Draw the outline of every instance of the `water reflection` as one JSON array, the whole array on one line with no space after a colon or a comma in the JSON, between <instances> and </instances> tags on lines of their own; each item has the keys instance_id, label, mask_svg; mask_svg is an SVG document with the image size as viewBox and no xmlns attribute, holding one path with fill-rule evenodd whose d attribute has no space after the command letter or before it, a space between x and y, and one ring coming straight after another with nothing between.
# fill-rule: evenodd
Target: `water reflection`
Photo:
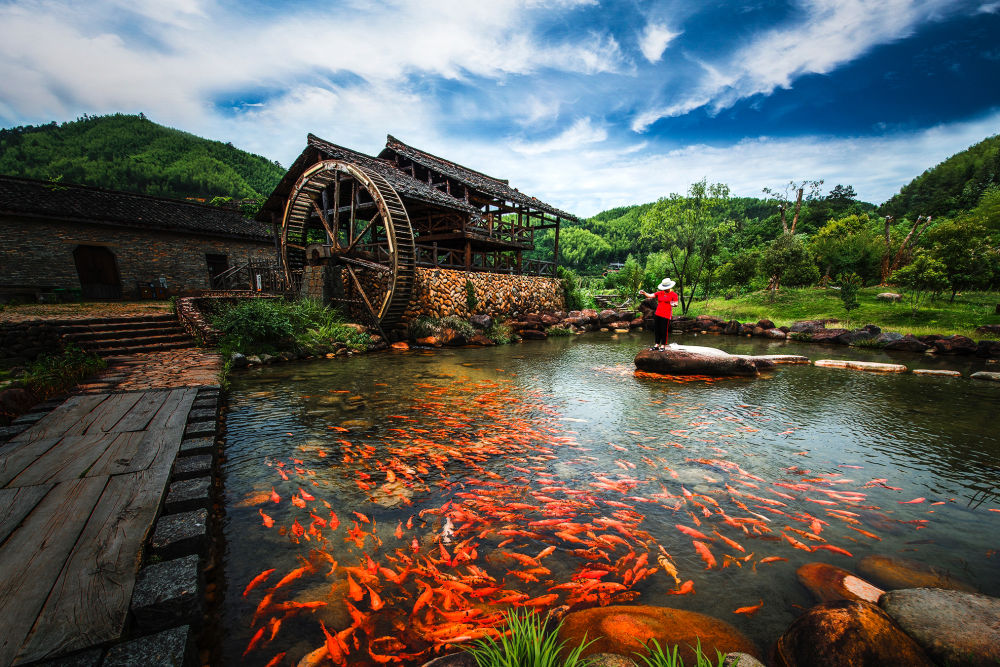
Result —
<instances>
[{"instance_id":1,"label":"water reflection","mask_svg":"<svg viewBox=\"0 0 1000 667\"><path fill-rule=\"evenodd\" d=\"M373 652L398 655L433 650L435 642L490 627L462 620L462 612L482 620L511 604L559 605L634 600L710 613L735 624L762 645L768 645L811 599L795 580L795 567L817 559L847 567L871 553L902 554L949 569L991 595L1000 594L1000 572L991 539L1000 518L996 484L1000 438L991 424L1000 387L959 379L880 375L800 366L785 367L766 378L686 382L634 377L631 360L642 339L593 335L497 348L389 354L258 369L236 377L230 403L226 468L227 526L226 663L264 664L283 651L291 665L327 641L323 631L342 632L352 656L368 659L364 642L392 634L400 645L381 639ZM739 353L803 353L814 357L860 356L857 350L713 337L710 342ZM760 600L766 603L753 617L733 616L733 610ZM249 582L271 567L276 572L243 597ZM608 586L581 590L574 583L590 576ZM413 611L427 585L432 603ZM911 365L948 363L910 356ZM956 360L964 370L976 367L976 360ZM275 584L301 569L300 575L274 590ZM676 595L689 580L695 592ZM581 574L608 567L604 576Z\"/></svg>"}]
</instances>

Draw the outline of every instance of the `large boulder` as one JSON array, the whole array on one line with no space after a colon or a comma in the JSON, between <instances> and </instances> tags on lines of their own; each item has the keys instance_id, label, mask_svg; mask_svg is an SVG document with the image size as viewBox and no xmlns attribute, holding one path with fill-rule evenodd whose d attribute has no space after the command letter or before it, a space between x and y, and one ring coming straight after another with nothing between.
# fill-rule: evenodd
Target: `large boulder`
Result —
<instances>
[{"instance_id":1,"label":"large boulder","mask_svg":"<svg viewBox=\"0 0 1000 667\"><path fill-rule=\"evenodd\" d=\"M742 652L758 658L762 656L757 646L730 624L716 618L696 612L657 606L619 606L615 605L572 612L565 616L559 632L559 639L574 647L586 640L596 640L584 650L583 656L601 653L612 653L629 656L636 652L642 653L647 643L654 639L663 647L677 645L685 663L691 665L697 663L693 647L700 643L703 652L714 657L717 649L723 653Z\"/></svg>"},{"instance_id":2,"label":"large boulder","mask_svg":"<svg viewBox=\"0 0 1000 667\"><path fill-rule=\"evenodd\" d=\"M884 293L880 293L876 295L876 299L881 301L892 302L898 302L902 300L902 295L897 293L886 292Z\"/></svg>"},{"instance_id":3,"label":"large boulder","mask_svg":"<svg viewBox=\"0 0 1000 667\"><path fill-rule=\"evenodd\" d=\"M858 600L838 600L817 605L795 620L777 642L774 649L775 664L779 667L851 667L860 666L899 667L935 667L933 663L914 640L901 630L883 610L871 603Z\"/></svg>"},{"instance_id":4,"label":"large boulder","mask_svg":"<svg viewBox=\"0 0 1000 667\"><path fill-rule=\"evenodd\" d=\"M970 378L973 379L991 381L1000 382L1000 372L984 371L980 371L970 375Z\"/></svg>"},{"instance_id":5,"label":"large boulder","mask_svg":"<svg viewBox=\"0 0 1000 667\"><path fill-rule=\"evenodd\" d=\"M661 351L643 350L635 357L635 364L638 370L665 375L747 376L751 377L759 375L756 365L750 358L722 353L718 355L695 351L689 351L681 347ZM700 351L711 348L699 348Z\"/></svg>"},{"instance_id":6,"label":"large boulder","mask_svg":"<svg viewBox=\"0 0 1000 667\"><path fill-rule=\"evenodd\" d=\"M796 572L800 582L814 595L819 602L826 602L836 600L861 600L876 604L880 597L885 591L841 568L824 563L814 562L801 566Z\"/></svg>"},{"instance_id":7,"label":"large boulder","mask_svg":"<svg viewBox=\"0 0 1000 667\"><path fill-rule=\"evenodd\" d=\"M980 326L975 329L976 333L988 335L1000 336L1000 324L992 324Z\"/></svg>"},{"instance_id":8,"label":"large boulder","mask_svg":"<svg viewBox=\"0 0 1000 667\"><path fill-rule=\"evenodd\" d=\"M811 342L816 343L834 344L845 345L849 344L849 338L843 335L851 333L845 329L822 329L811 333Z\"/></svg>"},{"instance_id":9,"label":"large boulder","mask_svg":"<svg viewBox=\"0 0 1000 667\"><path fill-rule=\"evenodd\" d=\"M491 316L484 314L476 314L471 316L469 320L471 325L478 330L483 331L490 329L493 325L493 319Z\"/></svg>"},{"instance_id":10,"label":"large boulder","mask_svg":"<svg viewBox=\"0 0 1000 667\"><path fill-rule=\"evenodd\" d=\"M941 588L966 592L978 592L974 587L953 577L947 572L937 567L912 560L893 556L872 555L862 558L858 565L859 573L888 590L925 587Z\"/></svg>"},{"instance_id":11,"label":"large boulder","mask_svg":"<svg viewBox=\"0 0 1000 667\"><path fill-rule=\"evenodd\" d=\"M464 334L457 330L449 327L443 327L438 338L440 344L446 346L461 346L467 344L467 339Z\"/></svg>"},{"instance_id":12,"label":"large boulder","mask_svg":"<svg viewBox=\"0 0 1000 667\"><path fill-rule=\"evenodd\" d=\"M547 334L543 331L535 329L526 329L519 332L524 339L533 340L541 340L547 338Z\"/></svg>"},{"instance_id":13,"label":"large boulder","mask_svg":"<svg viewBox=\"0 0 1000 667\"><path fill-rule=\"evenodd\" d=\"M896 341L903 339L903 334L896 332L882 332L875 338L875 342L881 346L885 346Z\"/></svg>"},{"instance_id":14,"label":"large boulder","mask_svg":"<svg viewBox=\"0 0 1000 667\"><path fill-rule=\"evenodd\" d=\"M984 340L979 340L976 355L982 357L1000 357L1000 341L996 340Z\"/></svg>"},{"instance_id":15,"label":"large boulder","mask_svg":"<svg viewBox=\"0 0 1000 667\"><path fill-rule=\"evenodd\" d=\"M825 329L825 323L821 320L806 320L802 321L795 321L790 327L790 331L794 333L806 333L811 334Z\"/></svg>"},{"instance_id":16,"label":"large boulder","mask_svg":"<svg viewBox=\"0 0 1000 667\"><path fill-rule=\"evenodd\" d=\"M786 339L787 335L784 331L776 328L767 329L763 332L763 336L769 339L778 340L782 340Z\"/></svg>"},{"instance_id":17,"label":"large boulder","mask_svg":"<svg viewBox=\"0 0 1000 667\"><path fill-rule=\"evenodd\" d=\"M938 354L961 355L969 355L976 354L978 350L978 344L970 338L959 335L955 335L939 339L932 343Z\"/></svg>"},{"instance_id":18,"label":"large boulder","mask_svg":"<svg viewBox=\"0 0 1000 667\"><path fill-rule=\"evenodd\" d=\"M771 329L775 328L775 324L771 320L767 319L758 320L757 325L758 326L765 330Z\"/></svg>"},{"instance_id":19,"label":"large boulder","mask_svg":"<svg viewBox=\"0 0 1000 667\"><path fill-rule=\"evenodd\" d=\"M887 350L914 352L921 353L928 349L930 345L909 334L898 339L886 343L885 348Z\"/></svg>"},{"instance_id":20,"label":"large boulder","mask_svg":"<svg viewBox=\"0 0 1000 667\"><path fill-rule=\"evenodd\" d=\"M918 588L886 592L878 602L880 607L939 664L953 666L986 667L1000 665L1000 599L983 595L933 588Z\"/></svg>"}]
</instances>

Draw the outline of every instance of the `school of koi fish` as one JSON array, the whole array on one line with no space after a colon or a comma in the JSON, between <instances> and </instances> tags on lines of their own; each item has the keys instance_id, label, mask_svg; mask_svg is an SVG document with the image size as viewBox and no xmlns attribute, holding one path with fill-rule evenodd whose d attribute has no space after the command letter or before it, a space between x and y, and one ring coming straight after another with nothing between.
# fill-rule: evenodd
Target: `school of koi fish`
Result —
<instances>
[{"instance_id":1,"label":"school of koi fish","mask_svg":"<svg viewBox=\"0 0 1000 667\"><path fill-rule=\"evenodd\" d=\"M869 494L900 490L883 478L865 479L859 466L843 464L819 474L793 464L771 481L748 471L739 463L741 438L757 431L763 414L748 404L723 410L681 400L672 392L648 406L673 427L660 433L625 432L614 442L581 442L566 419L540 393L522 389L513 379L473 380L455 377L444 382L416 382L410 388L393 388L407 399L370 429L331 423L321 444L301 444L287 457L266 459L271 480L240 500L236 507L255 508L259 529L297 554L297 567L284 570L266 567L251 579L233 584L243 588L240 604L252 632L241 658L248 664L285 665L418 664L480 638L500 636L505 611L521 607L559 614L581 608L640 600L650 580L677 596L691 596L713 571L778 566L792 549L828 557L851 557L854 544L881 540L865 519L875 516L916 531L928 524L928 518L900 520L873 504ZM311 624L312 645L283 644L280 635L288 623ZM733 608L734 615L751 616L765 605L763 597L757 603ZM947 498L919 498L886 501L940 506ZM713 382L705 378L665 378L669 382ZM623 368L594 368L598 372L624 373Z\"/></svg>"}]
</instances>

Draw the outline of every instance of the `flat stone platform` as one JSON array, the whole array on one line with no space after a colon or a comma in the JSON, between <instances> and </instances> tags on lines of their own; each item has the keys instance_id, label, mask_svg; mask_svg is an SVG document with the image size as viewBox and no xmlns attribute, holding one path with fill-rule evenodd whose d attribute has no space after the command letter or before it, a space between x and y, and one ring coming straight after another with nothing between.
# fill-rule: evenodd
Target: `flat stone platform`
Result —
<instances>
[{"instance_id":1,"label":"flat stone platform","mask_svg":"<svg viewBox=\"0 0 1000 667\"><path fill-rule=\"evenodd\" d=\"M98 393L74 396L0 447L0 667L33 662L116 641L124 631L144 545L160 510L198 388L189 387L124 393Z\"/></svg>"}]
</instances>

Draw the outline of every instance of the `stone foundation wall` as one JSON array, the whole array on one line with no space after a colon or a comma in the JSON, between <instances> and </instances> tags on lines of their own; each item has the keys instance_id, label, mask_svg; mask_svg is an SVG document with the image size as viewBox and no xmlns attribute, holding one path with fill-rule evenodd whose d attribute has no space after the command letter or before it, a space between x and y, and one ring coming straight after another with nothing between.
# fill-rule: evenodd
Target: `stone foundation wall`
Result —
<instances>
[{"instance_id":1,"label":"stone foundation wall","mask_svg":"<svg viewBox=\"0 0 1000 667\"><path fill-rule=\"evenodd\" d=\"M0 287L31 285L44 289L59 288L72 289L81 287L73 254L75 248L80 245L104 246L114 254L123 298L139 298L137 283L156 281L161 277L166 279L169 294L187 294L209 288L206 254L227 255L229 267L244 263L251 258L272 259L275 252L273 242L269 240L258 241L79 223L62 223L22 218L0 217L0 236L5 242L0 248Z\"/></svg>"},{"instance_id":2,"label":"stone foundation wall","mask_svg":"<svg viewBox=\"0 0 1000 667\"><path fill-rule=\"evenodd\" d=\"M565 300L560 281L556 278L479 272L467 272L458 270L422 268L417 267L410 305L404 315L404 323L422 317L439 318L449 316L467 318L476 313L485 314L495 317L513 317L531 312L557 311L565 309ZM467 305L466 280L472 281L477 304L474 312L470 312Z\"/></svg>"}]
</instances>

